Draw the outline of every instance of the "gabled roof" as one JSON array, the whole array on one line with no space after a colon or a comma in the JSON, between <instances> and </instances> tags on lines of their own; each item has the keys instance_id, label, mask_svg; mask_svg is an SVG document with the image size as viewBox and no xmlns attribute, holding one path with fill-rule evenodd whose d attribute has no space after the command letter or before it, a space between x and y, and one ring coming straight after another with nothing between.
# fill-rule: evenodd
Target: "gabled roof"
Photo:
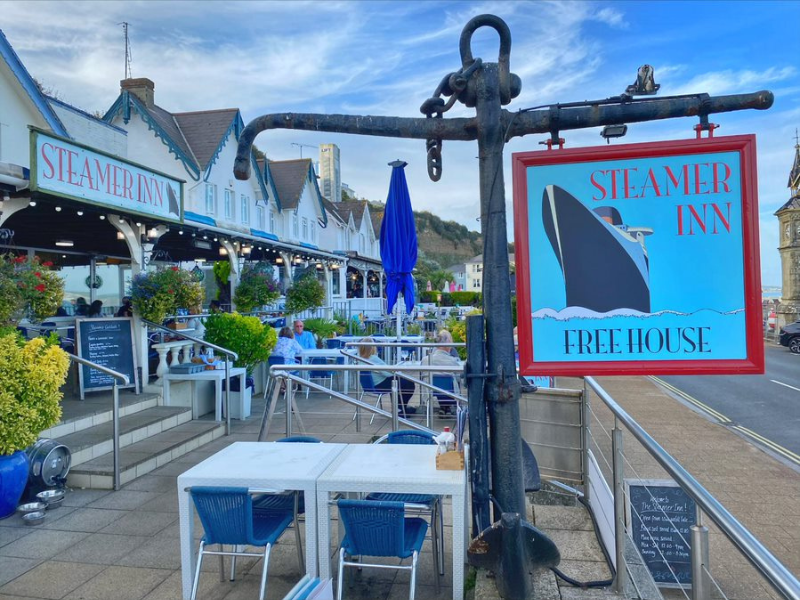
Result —
<instances>
[{"instance_id":1,"label":"gabled roof","mask_svg":"<svg viewBox=\"0 0 800 600\"><path fill-rule=\"evenodd\" d=\"M238 122L240 118L238 109L221 109L214 110L180 113L173 114L176 124L203 171L207 170L209 166L215 162L218 155L231 133L235 133L237 140L241 129Z\"/></svg>"},{"instance_id":2,"label":"gabled roof","mask_svg":"<svg viewBox=\"0 0 800 600\"><path fill-rule=\"evenodd\" d=\"M322 202L326 212L343 225L347 225L347 217L340 214L337 209L336 204L323 197Z\"/></svg>"},{"instance_id":3,"label":"gabled roof","mask_svg":"<svg viewBox=\"0 0 800 600\"><path fill-rule=\"evenodd\" d=\"M356 228L360 228L367 202L366 200L354 200L352 201L343 201L336 204L338 211L345 217L348 215L352 215Z\"/></svg>"},{"instance_id":4,"label":"gabled roof","mask_svg":"<svg viewBox=\"0 0 800 600\"><path fill-rule=\"evenodd\" d=\"M782 206L774 213L776 216L783 212L787 210L800 209L800 196L795 196Z\"/></svg>"},{"instance_id":5,"label":"gabled roof","mask_svg":"<svg viewBox=\"0 0 800 600\"><path fill-rule=\"evenodd\" d=\"M800 145L795 145L795 156L793 166L791 170L787 187L791 188L794 196L800 192Z\"/></svg>"},{"instance_id":6,"label":"gabled roof","mask_svg":"<svg viewBox=\"0 0 800 600\"><path fill-rule=\"evenodd\" d=\"M381 227L385 211L383 210L379 210L372 206L369 211L373 229L376 237L380 237Z\"/></svg>"},{"instance_id":7,"label":"gabled roof","mask_svg":"<svg viewBox=\"0 0 800 600\"><path fill-rule=\"evenodd\" d=\"M13 49L1 29L0 32L0 56L17 79L36 109L54 133L63 137L70 137L66 129L29 73Z\"/></svg>"},{"instance_id":8,"label":"gabled roof","mask_svg":"<svg viewBox=\"0 0 800 600\"><path fill-rule=\"evenodd\" d=\"M263 158L255 160L258 172L262 174L262 178L264 183L272 192L271 196L274 200L277 208L280 212L282 209L282 204L274 182L274 178L271 173L270 165L269 161ZM265 204L267 201L267 197L265 194Z\"/></svg>"},{"instance_id":9,"label":"gabled roof","mask_svg":"<svg viewBox=\"0 0 800 600\"><path fill-rule=\"evenodd\" d=\"M173 114L154 104L150 108L134 94L124 88L120 95L102 119L110 123L119 113L126 124L130 119L131 110L137 112L141 117L176 157L197 180L201 180L201 174L205 172L204 179L208 178L211 168L215 164L220 152L226 145L231 134L238 140L244 126L239 110L234 108L180 113ZM263 171L258 168L254 152L251 152L251 162L264 198L268 197Z\"/></svg>"},{"instance_id":10,"label":"gabled roof","mask_svg":"<svg viewBox=\"0 0 800 600\"><path fill-rule=\"evenodd\" d=\"M327 224L327 215L322 195L317 184L316 177L311 159L296 159L284 161L268 161L268 166L279 198L282 210L294 210L298 207L300 198L306 185L310 183L313 187L320 206L323 222Z\"/></svg>"}]
</instances>

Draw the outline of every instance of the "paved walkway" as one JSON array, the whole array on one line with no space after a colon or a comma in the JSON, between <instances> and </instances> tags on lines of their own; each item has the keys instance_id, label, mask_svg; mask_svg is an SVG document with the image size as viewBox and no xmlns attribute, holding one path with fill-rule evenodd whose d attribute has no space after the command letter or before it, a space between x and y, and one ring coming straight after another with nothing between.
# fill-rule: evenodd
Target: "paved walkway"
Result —
<instances>
[{"instance_id":1,"label":"paved walkway","mask_svg":"<svg viewBox=\"0 0 800 600\"><path fill-rule=\"evenodd\" d=\"M741 522L771 552L796 576L800 572L800 473L735 433L685 405L651 380L643 377L598 378L601 386L670 454ZM714 590L718 597L745 600L780 598L713 524L709 524L711 573L722 591ZM668 476L631 435L624 435L626 477L664 479ZM607 431L613 427L613 416L590 391L594 428L601 422ZM610 443L607 436L595 430L593 437L600 445L605 456L610 456ZM583 384L578 380L558 379L561 387L578 387ZM689 598L681 590L664 593L668 597Z\"/></svg>"},{"instance_id":2,"label":"paved walkway","mask_svg":"<svg viewBox=\"0 0 800 600\"><path fill-rule=\"evenodd\" d=\"M176 476L233 441L256 439L263 404L254 400L253 418L245 422L234 421L233 435L203 447L114 492L77 490L68 494L63 507L51 512L42 527L24 527L17 516L0 521L0 600L44 599L153 600L180 598L180 566L177 515ZM800 475L742 438L686 407L647 378L602 378L599 383L792 571L800 573ZM355 432L351 409L336 402L336 407L312 395L311 399L298 398L308 433L329 442L365 442L389 429L379 418L371 428L364 417L362 433ZM712 572L728 598L759 600L777 597L721 535L714 533L711 540ZM200 599L229 600L257 597L260 563L242 560L237 583L219 582L216 559L204 564ZM364 571L345 596L362 600L407 598L408 574ZM292 534L276 547L270 566L268 598L280 599L299 577ZM627 476L664 478L663 472L630 436L626 436ZM552 510L542 506L536 514L537 523L564 544L565 568L578 566L568 561L580 560L568 540L576 535L557 531L566 528L562 522L547 523ZM431 570L423 567L416 594L420 600L451 598L451 581L445 576L439 595L434 592ZM558 587L556 592L561 600L607 597L605 591ZM596 397L592 403L594 423L609 430L612 419ZM283 421L277 418L268 439L283 437ZM604 577L605 568L595 556L591 576ZM597 426L594 436L601 448L608 439ZM559 380L559 386L580 385L579 380ZM682 592L668 593L677 597L687 597ZM589 534L584 521L579 530Z\"/></svg>"}]
</instances>

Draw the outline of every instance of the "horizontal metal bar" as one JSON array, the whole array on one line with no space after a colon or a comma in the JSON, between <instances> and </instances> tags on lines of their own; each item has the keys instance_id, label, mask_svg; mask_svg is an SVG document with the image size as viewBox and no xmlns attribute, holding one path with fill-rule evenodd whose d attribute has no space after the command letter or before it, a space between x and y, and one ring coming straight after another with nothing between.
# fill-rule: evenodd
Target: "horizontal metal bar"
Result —
<instances>
[{"instance_id":1,"label":"horizontal metal bar","mask_svg":"<svg viewBox=\"0 0 800 600\"><path fill-rule=\"evenodd\" d=\"M772 554L690 474L649 435L593 378L586 376L585 381L618 419L672 477L740 550L753 566L759 570L775 589L787 598L800 600L800 581Z\"/></svg>"},{"instance_id":2,"label":"horizontal metal bar","mask_svg":"<svg viewBox=\"0 0 800 600\"><path fill-rule=\"evenodd\" d=\"M123 382L124 385L129 385L130 381L127 375L118 372L111 369L80 357L73 354L67 353L70 359L81 364L91 367L113 377Z\"/></svg>"},{"instance_id":3,"label":"horizontal metal bar","mask_svg":"<svg viewBox=\"0 0 800 600\"><path fill-rule=\"evenodd\" d=\"M169 333L173 335L177 335L187 340L204 345L231 357L234 360L238 360L238 354L230 350L206 341L200 338L194 337L183 333L179 330L174 330L169 328L144 319L140 320L150 328Z\"/></svg>"},{"instance_id":4,"label":"horizontal metal bar","mask_svg":"<svg viewBox=\"0 0 800 600\"><path fill-rule=\"evenodd\" d=\"M392 418L392 414L369 404L345 395L294 375L286 371L273 372L273 366L270 370L271 376L286 379L307 387L311 390L318 391L347 403L361 408L385 417ZM399 416L398 420L411 428L430 433L436 434L437 432L407 419ZM315 366L319 368L320 364Z\"/></svg>"},{"instance_id":5,"label":"horizontal metal bar","mask_svg":"<svg viewBox=\"0 0 800 600\"><path fill-rule=\"evenodd\" d=\"M283 493L288 490L282 489L256 488L248 488L248 494L264 494L268 493L273 494ZM192 486L188 486L183 489L184 492L191 492ZM198 487L197 485L193 487Z\"/></svg>"},{"instance_id":6,"label":"horizontal metal bar","mask_svg":"<svg viewBox=\"0 0 800 600\"><path fill-rule=\"evenodd\" d=\"M414 346L415 348L420 347L466 347L466 343L462 342L439 343L433 342L418 342L414 341L400 342L373 342L354 341L350 342L345 342L345 346L357 346L396 347L401 347Z\"/></svg>"},{"instance_id":7,"label":"horizontal metal bar","mask_svg":"<svg viewBox=\"0 0 800 600\"><path fill-rule=\"evenodd\" d=\"M409 372L454 373L461 373L464 367L452 366L404 365L377 365L373 363L354 365L322 364L298 364L283 364L270 366L270 373L277 371L309 371L313 370L338 371L380 371L404 373Z\"/></svg>"}]
</instances>

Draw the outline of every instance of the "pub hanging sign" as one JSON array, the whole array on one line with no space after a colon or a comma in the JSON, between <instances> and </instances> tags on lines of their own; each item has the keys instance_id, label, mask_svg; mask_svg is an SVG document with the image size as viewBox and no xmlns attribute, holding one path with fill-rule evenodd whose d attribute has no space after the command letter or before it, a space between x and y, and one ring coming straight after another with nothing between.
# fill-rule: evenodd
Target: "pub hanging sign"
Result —
<instances>
[{"instance_id":1,"label":"pub hanging sign","mask_svg":"<svg viewBox=\"0 0 800 600\"><path fill-rule=\"evenodd\" d=\"M131 162L31 127L31 191L40 191L83 202L121 210L127 213L179 223L183 221L183 181Z\"/></svg>"},{"instance_id":2,"label":"pub hanging sign","mask_svg":"<svg viewBox=\"0 0 800 600\"><path fill-rule=\"evenodd\" d=\"M764 373L764 354L761 318L755 136L744 136L513 154L515 242L517 247L518 309L520 368L523 375L587 375Z\"/></svg>"}]
</instances>

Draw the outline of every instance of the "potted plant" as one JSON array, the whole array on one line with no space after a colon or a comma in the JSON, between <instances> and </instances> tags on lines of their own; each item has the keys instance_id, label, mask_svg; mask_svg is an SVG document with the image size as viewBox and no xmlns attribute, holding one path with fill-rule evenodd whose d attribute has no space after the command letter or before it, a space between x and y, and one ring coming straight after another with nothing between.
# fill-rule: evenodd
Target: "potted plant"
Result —
<instances>
[{"instance_id":1,"label":"potted plant","mask_svg":"<svg viewBox=\"0 0 800 600\"><path fill-rule=\"evenodd\" d=\"M322 318L312 318L304 320L305 329L311 332L316 336L318 347L322 347L322 340L336 336L344 331L344 327L335 320L330 320Z\"/></svg>"},{"instance_id":2,"label":"potted plant","mask_svg":"<svg viewBox=\"0 0 800 600\"><path fill-rule=\"evenodd\" d=\"M189 271L182 270L177 267L169 267L137 274L132 280L129 294L131 298L134 313L146 320L160 324L169 314L174 314L180 309L199 311L203 301L203 287L192 275Z\"/></svg>"},{"instance_id":3,"label":"potted plant","mask_svg":"<svg viewBox=\"0 0 800 600\"><path fill-rule=\"evenodd\" d=\"M321 307L325 300L325 289L323 285L312 272L308 272L299 278L286 293L285 311L289 314L297 314L309 309Z\"/></svg>"},{"instance_id":4,"label":"potted plant","mask_svg":"<svg viewBox=\"0 0 800 600\"><path fill-rule=\"evenodd\" d=\"M231 379L231 392L240 392L236 398L232 397L231 416L237 418L246 418L250 412L251 389L254 384L252 377L253 370L256 365L267 360L277 341L277 335L274 329L264 324L256 317L244 316L237 313L220 313L209 316L205 323L205 340L209 342L237 353L239 358L235 361L235 367L244 367L247 371L247 384L244 390L237 390L238 378Z\"/></svg>"},{"instance_id":5,"label":"potted plant","mask_svg":"<svg viewBox=\"0 0 800 600\"><path fill-rule=\"evenodd\" d=\"M69 363L68 355L57 346L56 339L35 338L26 342L17 334L10 334L0 337L0 380L3 384L0 388L0 497L0 519L14 513L28 479L28 457L23 450L35 442L40 432L56 424L61 416L60 400L62 396L60 390L66 379Z\"/></svg>"},{"instance_id":6,"label":"potted plant","mask_svg":"<svg viewBox=\"0 0 800 600\"><path fill-rule=\"evenodd\" d=\"M268 263L252 263L245 266L242 272L239 283L236 288L233 300L238 311L242 313L248 313L257 308L270 304L279 298L280 294L279 287L273 276L272 266Z\"/></svg>"}]
</instances>

